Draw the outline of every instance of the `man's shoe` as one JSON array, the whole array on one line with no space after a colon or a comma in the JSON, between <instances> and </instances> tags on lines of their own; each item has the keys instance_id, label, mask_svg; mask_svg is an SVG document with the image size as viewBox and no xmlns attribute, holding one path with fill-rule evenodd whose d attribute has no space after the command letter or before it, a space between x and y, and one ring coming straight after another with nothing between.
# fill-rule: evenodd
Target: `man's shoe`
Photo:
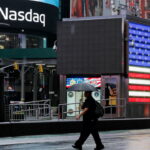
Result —
<instances>
[{"instance_id":1,"label":"man's shoe","mask_svg":"<svg viewBox=\"0 0 150 150\"><path fill-rule=\"evenodd\" d=\"M104 145L102 143L102 145L95 148L94 150L100 150L104 149Z\"/></svg>"},{"instance_id":2,"label":"man's shoe","mask_svg":"<svg viewBox=\"0 0 150 150\"><path fill-rule=\"evenodd\" d=\"M80 150L82 150L82 146L80 146L72 145L73 148Z\"/></svg>"}]
</instances>

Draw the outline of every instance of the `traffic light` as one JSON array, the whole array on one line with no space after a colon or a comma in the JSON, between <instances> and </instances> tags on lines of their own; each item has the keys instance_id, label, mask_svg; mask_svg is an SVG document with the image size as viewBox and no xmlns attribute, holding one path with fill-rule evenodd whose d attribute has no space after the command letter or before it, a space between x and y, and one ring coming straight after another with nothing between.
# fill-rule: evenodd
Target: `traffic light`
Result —
<instances>
[{"instance_id":1,"label":"traffic light","mask_svg":"<svg viewBox=\"0 0 150 150\"><path fill-rule=\"evenodd\" d=\"M39 72L43 72L43 65L39 64L38 67Z\"/></svg>"},{"instance_id":2,"label":"traffic light","mask_svg":"<svg viewBox=\"0 0 150 150\"><path fill-rule=\"evenodd\" d=\"M15 61L13 65L14 69L15 70L19 70L19 66Z\"/></svg>"}]
</instances>

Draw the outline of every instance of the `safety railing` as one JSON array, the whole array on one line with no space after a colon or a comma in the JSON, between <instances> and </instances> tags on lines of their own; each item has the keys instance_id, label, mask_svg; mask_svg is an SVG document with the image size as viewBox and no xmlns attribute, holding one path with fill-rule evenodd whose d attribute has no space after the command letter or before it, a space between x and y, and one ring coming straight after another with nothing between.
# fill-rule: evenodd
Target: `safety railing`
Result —
<instances>
[{"instance_id":1,"label":"safety railing","mask_svg":"<svg viewBox=\"0 0 150 150\"><path fill-rule=\"evenodd\" d=\"M118 118L125 118L126 116L126 100L125 98L121 98L115 99L117 98L113 99L114 98L110 99L102 99L99 101L103 107L104 109L104 116L101 118L111 118L109 119ZM82 104L78 103L67 103L63 104L59 104L58 109L58 119L74 119L76 115L78 115L80 113ZM70 108L71 108L72 106L72 109L67 109Z\"/></svg>"},{"instance_id":2,"label":"safety railing","mask_svg":"<svg viewBox=\"0 0 150 150\"><path fill-rule=\"evenodd\" d=\"M104 108L104 114L103 118L112 118L110 119L117 118L126 118L126 99L124 98L116 98L118 99L114 98L109 98L111 99L102 99L101 101L102 105Z\"/></svg>"},{"instance_id":3,"label":"safety railing","mask_svg":"<svg viewBox=\"0 0 150 150\"><path fill-rule=\"evenodd\" d=\"M9 120L12 121L25 121L46 120L50 120L51 118L51 105L50 100L43 100L39 101L25 102L15 102L9 105Z\"/></svg>"}]
</instances>

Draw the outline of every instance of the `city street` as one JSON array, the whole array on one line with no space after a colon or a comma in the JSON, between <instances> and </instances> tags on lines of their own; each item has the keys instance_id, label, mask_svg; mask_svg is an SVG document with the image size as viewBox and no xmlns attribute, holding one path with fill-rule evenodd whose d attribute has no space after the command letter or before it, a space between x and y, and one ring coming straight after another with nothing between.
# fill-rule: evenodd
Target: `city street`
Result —
<instances>
[{"instance_id":1,"label":"city street","mask_svg":"<svg viewBox=\"0 0 150 150\"><path fill-rule=\"evenodd\" d=\"M73 150L72 145L79 135L78 133L69 133L71 134L43 135L30 136L10 137L0 138L0 150L35 150L33 149L40 150ZM100 134L103 142L105 146L105 150L150 150L150 129L145 129L147 130L129 130L113 131L109 131L101 132ZM90 136L86 142L83 147L83 150L93 150L95 146L94 142L92 137Z\"/></svg>"}]
</instances>

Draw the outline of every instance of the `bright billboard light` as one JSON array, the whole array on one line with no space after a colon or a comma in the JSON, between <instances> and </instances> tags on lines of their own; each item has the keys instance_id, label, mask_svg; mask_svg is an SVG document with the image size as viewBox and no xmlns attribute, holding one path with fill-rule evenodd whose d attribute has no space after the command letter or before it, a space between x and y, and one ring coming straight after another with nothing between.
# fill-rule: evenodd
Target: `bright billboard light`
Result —
<instances>
[{"instance_id":1,"label":"bright billboard light","mask_svg":"<svg viewBox=\"0 0 150 150\"><path fill-rule=\"evenodd\" d=\"M129 96L142 97L150 97L150 92L140 91L142 92L136 91L129 91Z\"/></svg>"},{"instance_id":2,"label":"bright billboard light","mask_svg":"<svg viewBox=\"0 0 150 150\"><path fill-rule=\"evenodd\" d=\"M146 85L150 85L150 80L139 79L135 79L129 78L129 84L133 84Z\"/></svg>"},{"instance_id":3,"label":"bright billboard light","mask_svg":"<svg viewBox=\"0 0 150 150\"><path fill-rule=\"evenodd\" d=\"M90 78L80 77L78 78L67 78L66 81L66 87L68 88L75 84L83 83L87 83L93 85L95 87L101 87L101 78L99 77L92 77Z\"/></svg>"},{"instance_id":4,"label":"bright billboard light","mask_svg":"<svg viewBox=\"0 0 150 150\"><path fill-rule=\"evenodd\" d=\"M59 7L59 0L29 0L31 1L35 1L44 3L53 5L57 7Z\"/></svg>"}]
</instances>

